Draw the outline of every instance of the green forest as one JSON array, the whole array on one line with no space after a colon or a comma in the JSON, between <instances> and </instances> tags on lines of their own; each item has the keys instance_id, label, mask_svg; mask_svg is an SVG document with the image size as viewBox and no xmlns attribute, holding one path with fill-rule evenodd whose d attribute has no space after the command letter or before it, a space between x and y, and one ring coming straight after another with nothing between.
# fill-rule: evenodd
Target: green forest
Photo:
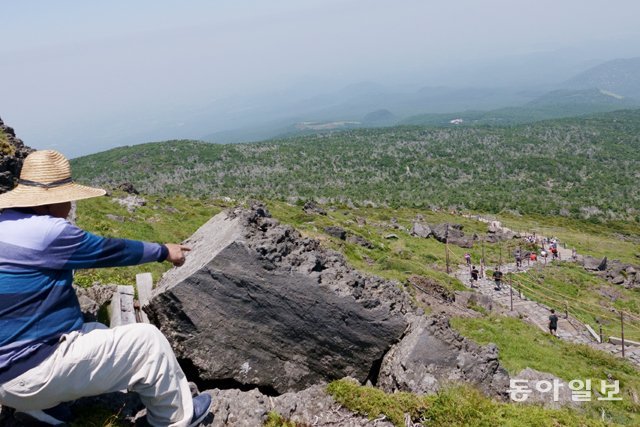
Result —
<instances>
[{"instance_id":1,"label":"green forest","mask_svg":"<svg viewBox=\"0 0 640 427\"><path fill-rule=\"evenodd\" d=\"M153 143L118 148L73 160L75 175L88 183L109 187L127 181L144 193L241 198L254 197L291 201L307 199L351 203L357 206L375 205L450 209L493 213L508 212L565 216L594 220L640 220L640 192L637 182L640 175L640 110L629 110L581 118L563 119L510 127L400 127L354 130L246 144L220 145L184 140Z\"/></svg>"}]
</instances>

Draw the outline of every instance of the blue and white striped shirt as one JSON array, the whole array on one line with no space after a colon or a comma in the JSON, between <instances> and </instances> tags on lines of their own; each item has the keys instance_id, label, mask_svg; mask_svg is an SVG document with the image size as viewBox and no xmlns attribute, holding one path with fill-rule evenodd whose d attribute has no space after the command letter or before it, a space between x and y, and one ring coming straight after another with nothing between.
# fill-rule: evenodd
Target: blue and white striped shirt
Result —
<instances>
[{"instance_id":1,"label":"blue and white striped shirt","mask_svg":"<svg viewBox=\"0 0 640 427\"><path fill-rule=\"evenodd\" d=\"M164 245L123 239L103 238L84 231L65 220L45 215L38 215L8 208L0 213L0 383L5 382L36 366L53 352L61 335L81 328L83 324L82 315L77 297L72 287L72 271L76 269L134 265L154 261L163 261L169 252Z\"/></svg>"}]
</instances>

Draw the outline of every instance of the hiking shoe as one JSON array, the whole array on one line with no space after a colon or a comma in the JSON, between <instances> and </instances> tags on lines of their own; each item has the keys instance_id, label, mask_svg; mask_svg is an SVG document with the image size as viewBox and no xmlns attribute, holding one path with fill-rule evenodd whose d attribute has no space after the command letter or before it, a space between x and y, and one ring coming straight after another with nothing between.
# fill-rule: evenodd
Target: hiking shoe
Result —
<instances>
[{"instance_id":1,"label":"hiking shoe","mask_svg":"<svg viewBox=\"0 0 640 427\"><path fill-rule=\"evenodd\" d=\"M63 402L55 407L41 410L16 411L14 415L15 418L28 426L46 426L50 425L57 426L65 426L72 420L73 415L68 405Z\"/></svg>"},{"instance_id":2,"label":"hiking shoe","mask_svg":"<svg viewBox=\"0 0 640 427\"><path fill-rule=\"evenodd\" d=\"M193 407L194 407L192 419L188 427L194 427L199 425L206 417L208 415L212 400L211 396L207 393L203 393L193 398Z\"/></svg>"}]
</instances>

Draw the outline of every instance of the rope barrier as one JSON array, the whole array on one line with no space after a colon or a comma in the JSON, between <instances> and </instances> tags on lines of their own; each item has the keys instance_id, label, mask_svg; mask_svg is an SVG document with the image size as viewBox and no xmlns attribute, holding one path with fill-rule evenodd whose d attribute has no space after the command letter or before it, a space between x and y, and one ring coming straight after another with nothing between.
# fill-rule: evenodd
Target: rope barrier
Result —
<instances>
[{"instance_id":1,"label":"rope barrier","mask_svg":"<svg viewBox=\"0 0 640 427\"><path fill-rule=\"evenodd\" d=\"M561 305L557 307L560 312L564 307L564 302L540 293L540 292L532 289L524 285L520 284L521 286L537 296L542 298L560 303ZM581 307L569 306L575 311L580 311L594 315L599 318L603 318L611 320L615 322L619 322L619 319L607 316L587 310ZM640 327L637 326L631 323L626 323L627 326L640 332ZM567 309L568 312L571 313L571 309ZM577 315L573 317L578 317Z\"/></svg>"},{"instance_id":2,"label":"rope barrier","mask_svg":"<svg viewBox=\"0 0 640 427\"><path fill-rule=\"evenodd\" d=\"M529 283L560 296L565 298L565 299L574 301L581 305L585 305L597 308L602 310L603 306L598 305L582 301L572 297L563 294L548 287L546 287L524 276L518 276L518 279L525 280ZM615 309L614 307L609 307L619 312L622 312L626 315L640 322L640 317L635 316L626 311L622 310ZM598 314L599 318L600 317L610 318L604 315Z\"/></svg>"}]
</instances>

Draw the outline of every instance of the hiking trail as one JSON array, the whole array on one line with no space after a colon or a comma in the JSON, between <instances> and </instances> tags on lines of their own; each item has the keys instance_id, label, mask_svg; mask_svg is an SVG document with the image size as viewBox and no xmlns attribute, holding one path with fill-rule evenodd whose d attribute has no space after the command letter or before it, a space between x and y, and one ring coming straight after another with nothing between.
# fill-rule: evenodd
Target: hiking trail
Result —
<instances>
[{"instance_id":1,"label":"hiking trail","mask_svg":"<svg viewBox=\"0 0 640 427\"><path fill-rule=\"evenodd\" d=\"M483 295L487 296L497 305L511 315L516 316L548 333L548 320L551 308L528 297L528 291L522 288L522 298L519 290L515 285L512 289L506 276L508 273L519 274L524 273L533 268L543 268L554 263L563 262L575 262L572 256L572 250L564 248L558 243L559 260L552 260L550 254L547 260L541 259L534 261L523 259L519 268L515 263L503 263L500 269L504 274L501 290L496 290L494 279L481 274L475 286L472 287L470 279L470 268L464 262L457 265L450 274L458 279L467 287ZM589 345L593 348L622 357L622 347L608 342L599 342L589 331L584 323L562 310L556 310L556 314L559 318L557 334L558 338L573 343ZM635 365L640 367L640 347L625 345L625 357ZM489 222L489 220L477 218L485 222ZM513 300L513 311L511 311L511 304ZM504 231L511 231L503 226ZM538 234L538 238L545 237Z\"/></svg>"}]
</instances>

